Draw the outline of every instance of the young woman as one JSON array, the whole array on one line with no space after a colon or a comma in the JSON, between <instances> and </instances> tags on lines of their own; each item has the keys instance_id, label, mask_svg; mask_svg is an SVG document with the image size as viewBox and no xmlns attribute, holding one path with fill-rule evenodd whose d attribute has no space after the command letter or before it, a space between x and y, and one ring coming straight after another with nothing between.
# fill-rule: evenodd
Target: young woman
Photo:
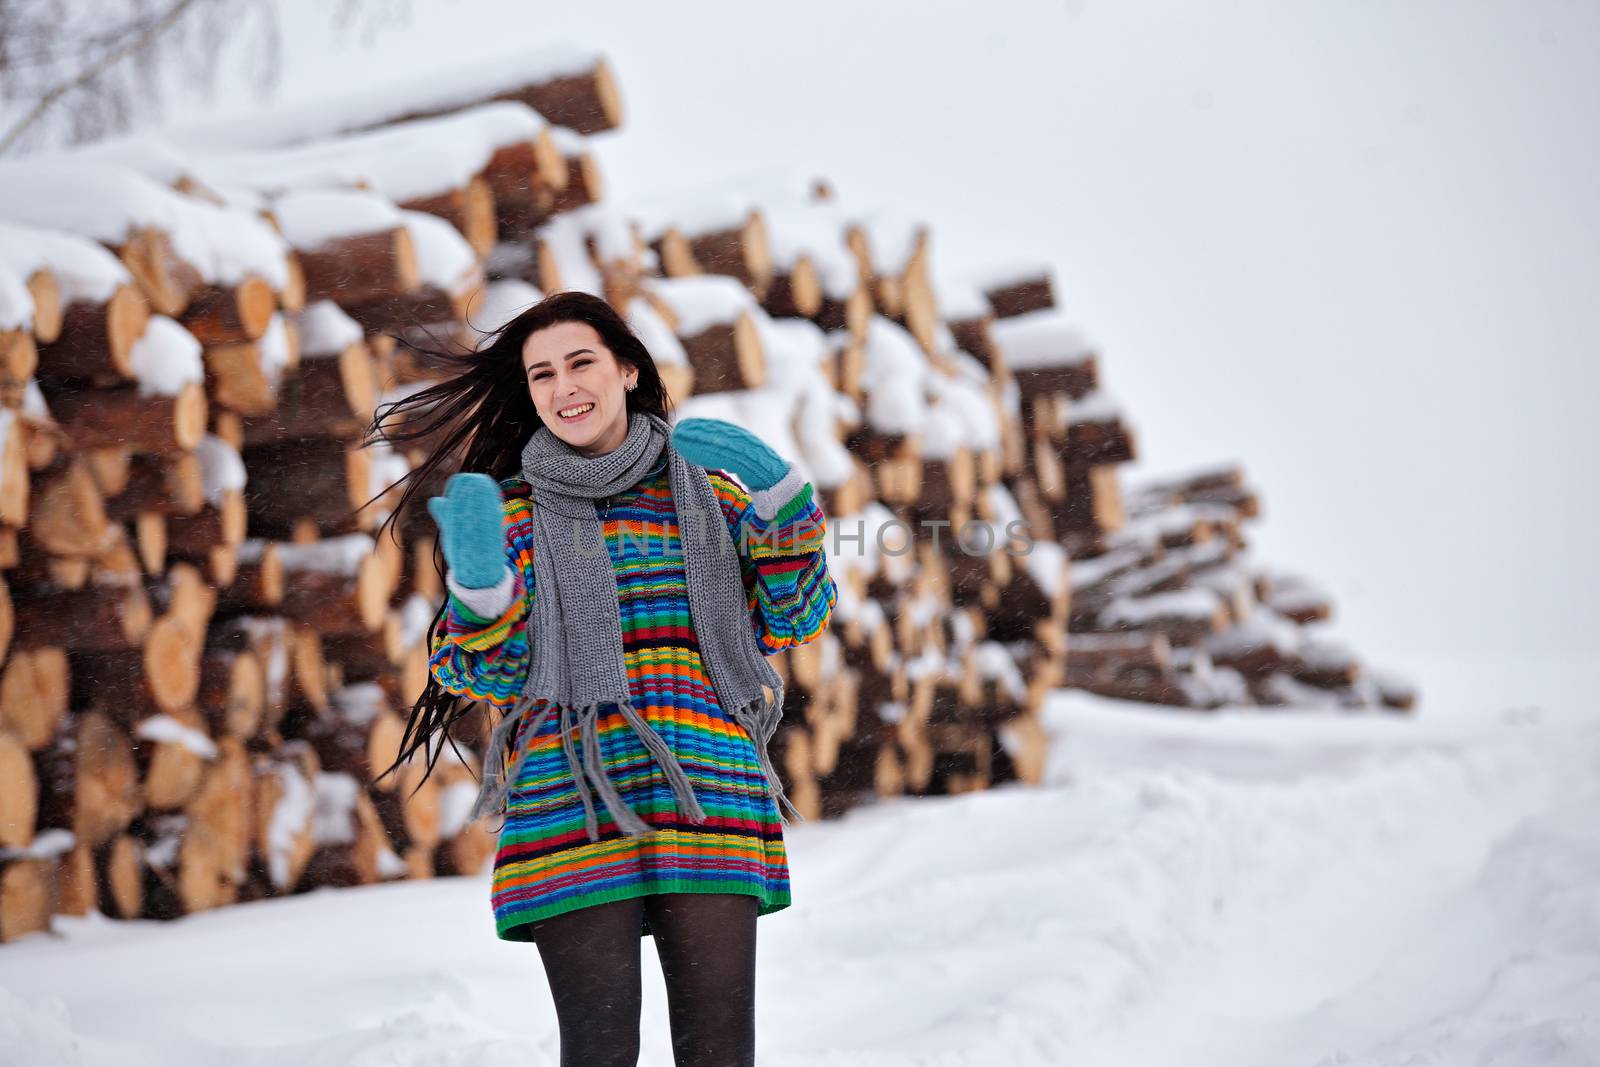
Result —
<instances>
[{"instance_id":1,"label":"young woman","mask_svg":"<svg viewBox=\"0 0 1600 1067\"><path fill-rule=\"evenodd\" d=\"M412 712L399 760L438 739L471 699L506 709L493 734L475 815L504 814L491 887L498 936L536 943L555 999L563 1065L635 1064L639 1050L640 936L653 935L666 980L675 1060L680 1065L753 1065L755 923L792 902L779 803L788 803L766 749L782 713L783 685L765 657L821 636L837 596L823 552L825 522L808 481L756 436L721 420L691 419L668 425L669 400L651 356L621 317L599 297L563 291L527 309L457 364L455 375L382 410L374 436L430 442L434 451L409 479L407 499L437 471L460 466L429 507L438 527L450 596L431 630L431 682Z\"/></svg>"}]
</instances>

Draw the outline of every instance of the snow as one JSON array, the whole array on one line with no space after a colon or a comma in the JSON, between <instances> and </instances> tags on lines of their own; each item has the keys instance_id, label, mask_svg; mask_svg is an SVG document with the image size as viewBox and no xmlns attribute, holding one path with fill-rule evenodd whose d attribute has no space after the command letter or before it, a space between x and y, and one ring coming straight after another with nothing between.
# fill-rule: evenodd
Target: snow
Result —
<instances>
[{"instance_id":1,"label":"snow","mask_svg":"<svg viewBox=\"0 0 1600 1067\"><path fill-rule=\"evenodd\" d=\"M874 272L878 276L899 276L906 272L917 249L929 236L932 226L926 221L907 214L899 209L884 207L870 212L857 220L866 233Z\"/></svg>"},{"instance_id":2,"label":"snow","mask_svg":"<svg viewBox=\"0 0 1600 1067\"><path fill-rule=\"evenodd\" d=\"M460 190L485 169L497 150L505 146L532 141L548 124L526 104L499 102L471 107L455 113L400 123L390 127L274 149L201 156L199 164L204 174L217 176L221 183L268 192L294 188L366 186L399 203Z\"/></svg>"},{"instance_id":3,"label":"snow","mask_svg":"<svg viewBox=\"0 0 1600 1067\"><path fill-rule=\"evenodd\" d=\"M1135 628L1141 628L1163 618L1182 617L1201 624L1219 615L1225 609L1215 591L1202 588L1186 588L1134 597L1118 597L1098 613L1099 620L1108 625L1123 624ZM1046 543L1035 544L1035 552Z\"/></svg>"},{"instance_id":4,"label":"snow","mask_svg":"<svg viewBox=\"0 0 1600 1067\"><path fill-rule=\"evenodd\" d=\"M846 571L857 570L869 578L877 573L885 557L905 557L912 547L909 527L882 503L874 499L867 502L859 513L828 517L828 535L825 545L830 573L834 574L840 585L844 584Z\"/></svg>"},{"instance_id":5,"label":"snow","mask_svg":"<svg viewBox=\"0 0 1600 1067\"><path fill-rule=\"evenodd\" d=\"M370 457L367 491L369 499L382 495L399 482L411 469L409 460L405 454L386 444L376 443L366 449Z\"/></svg>"},{"instance_id":6,"label":"snow","mask_svg":"<svg viewBox=\"0 0 1600 1067\"><path fill-rule=\"evenodd\" d=\"M460 832L470 822L471 812L475 805L479 788L475 781L464 780L455 782L441 790L438 802L440 831L444 837L449 838ZM440 765L455 754L448 744L440 756Z\"/></svg>"},{"instance_id":7,"label":"snow","mask_svg":"<svg viewBox=\"0 0 1600 1067\"><path fill-rule=\"evenodd\" d=\"M119 285L131 283L131 276L119 261L95 241L50 229L10 222L0 222L0 262L9 265L23 275L30 274L40 266L47 267L54 276L60 291L63 306L76 302L102 304L110 299Z\"/></svg>"},{"instance_id":8,"label":"snow","mask_svg":"<svg viewBox=\"0 0 1600 1067\"><path fill-rule=\"evenodd\" d=\"M751 194L730 181L709 187L677 191L628 202L625 206L638 225L641 235L647 243L653 243L674 229L688 238L742 228L760 208Z\"/></svg>"},{"instance_id":9,"label":"snow","mask_svg":"<svg viewBox=\"0 0 1600 1067\"><path fill-rule=\"evenodd\" d=\"M275 763L272 769L277 778L281 791L276 804L267 815L267 864L269 877L275 887L284 887L289 879L289 853L293 850L297 836L312 816L316 799L311 782L307 782L296 763L289 761Z\"/></svg>"},{"instance_id":10,"label":"snow","mask_svg":"<svg viewBox=\"0 0 1600 1067\"><path fill-rule=\"evenodd\" d=\"M1053 281L1055 270L1049 262L1037 259L1016 259L999 261L962 271L960 280L984 293L1008 288L1028 282L1036 282L1040 280Z\"/></svg>"},{"instance_id":11,"label":"snow","mask_svg":"<svg viewBox=\"0 0 1600 1067\"><path fill-rule=\"evenodd\" d=\"M206 281L220 285L234 285L255 274L280 291L288 284L288 270L282 239L263 221L245 212L224 208L176 193L130 168L68 157L46 160L28 160L0 165L0 215L21 222L66 231L116 247L144 228L167 233L177 254L198 270Z\"/></svg>"},{"instance_id":12,"label":"snow","mask_svg":"<svg viewBox=\"0 0 1600 1067\"><path fill-rule=\"evenodd\" d=\"M688 363L686 352L680 340L649 301L641 297L634 297L627 306L626 317L628 322L658 365L685 367Z\"/></svg>"},{"instance_id":13,"label":"snow","mask_svg":"<svg viewBox=\"0 0 1600 1067\"><path fill-rule=\"evenodd\" d=\"M794 421L797 443L811 473L813 483L820 488L833 489L843 485L857 469L854 457L843 444L836 428L840 412L840 403L853 408L853 404L833 391L820 379L813 379L817 387L809 389L801 396Z\"/></svg>"},{"instance_id":14,"label":"snow","mask_svg":"<svg viewBox=\"0 0 1600 1067\"><path fill-rule=\"evenodd\" d=\"M927 377L928 391L935 399L928 412L928 422L940 428L939 432L925 435L922 441L922 455L929 459L949 459L959 444L974 452L999 449L1001 442L1000 427L995 407L983 386L943 374L929 373Z\"/></svg>"},{"instance_id":15,"label":"snow","mask_svg":"<svg viewBox=\"0 0 1600 1067\"><path fill-rule=\"evenodd\" d=\"M168 130L168 134L182 143L217 147L274 146L381 123L403 115L464 107L500 93L562 77L591 72L603 54L590 47L565 43L543 43L483 56L476 47L470 59L442 68L430 63L426 78L396 77L339 96L331 95L306 104L263 109L256 101L240 116L213 119Z\"/></svg>"},{"instance_id":16,"label":"snow","mask_svg":"<svg viewBox=\"0 0 1600 1067\"><path fill-rule=\"evenodd\" d=\"M981 319L991 314L991 308L982 290L971 281L935 271L932 278L936 302L941 315L952 321L961 321Z\"/></svg>"},{"instance_id":17,"label":"snow","mask_svg":"<svg viewBox=\"0 0 1600 1067\"><path fill-rule=\"evenodd\" d=\"M410 234L415 251L421 282L449 293L461 292L477 283L481 276L478 259L471 246L455 227L440 217L422 212L402 210L399 215Z\"/></svg>"},{"instance_id":18,"label":"snow","mask_svg":"<svg viewBox=\"0 0 1600 1067\"><path fill-rule=\"evenodd\" d=\"M196 450L200 462L205 499L214 507L221 507L225 496L230 492L242 491L247 483L247 470L239 451L226 441L214 435L208 434L201 439Z\"/></svg>"},{"instance_id":19,"label":"snow","mask_svg":"<svg viewBox=\"0 0 1600 1067\"><path fill-rule=\"evenodd\" d=\"M413 593L402 604L400 610L401 632L401 643L408 648L422 644L428 639L428 634L439 606L420 594Z\"/></svg>"},{"instance_id":20,"label":"snow","mask_svg":"<svg viewBox=\"0 0 1600 1067\"><path fill-rule=\"evenodd\" d=\"M0 860L29 859L46 859L58 857L72 849L76 844L76 836L72 831L57 828L40 831L28 845L21 847L0 847Z\"/></svg>"},{"instance_id":21,"label":"snow","mask_svg":"<svg viewBox=\"0 0 1600 1067\"><path fill-rule=\"evenodd\" d=\"M592 241L596 256L602 261L617 260L628 261L635 255L637 244L632 224L624 213L612 201L603 200L582 206L561 215L582 230ZM555 128L562 133L571 134L562 128ZM584 146L581 142L577 147L581 150Z\"/></svg>"},{"instance_id":22,"label":"snow","mask_svg":"<svg viewBox=\"0 0 1600 1067\"><path fill-rule=\"evenodd\" d=\"M374 551L374 542L371 536L363 533L354 533L306 544L282 543L278 545L278 556L286 571L307 571L351 576L355 574L361 562Z\"/></svg>"},{"instance_id":23,"label":"snow","mask_svg":"<svg viewBox=\"0 0 1600 1067\"><path fill-rule=\"evenodd\" d=\"M332 702L337 713L348 725L369 726L379 714L388 710L390 702L381 687L373 681L343 686L332 694Z\"/></svg>"},{"instance_id":24,"label":"snow","mask_svg":"<svg viewBox=\"0 0 1600 1067\"><path fill-rule=\"evenodd\" d=\"M845 226L836 207L820 203L774 204L763 208L769 251L775 265L782 270L791 270L801 256L805 256L816 270L823 292L834 300L844 301L861 285L858 263L845 244Z\"/></svg>"},{"instance_id":25,"label":"snow","mask_svg":"<svg viewBox=\"0 0 1600 1067\"><path fill-rule=\"evenodd\" d=\"M297 317L301 359L325 358L337 356L352 345L362 342L364 337L363 329L332 300L320 300L309 304Z\"/></svg>"},{"instance_id":26,"label":"snow","mask_svg":"<svg viewBox=\"0 0 1600 1067\"><path fill-rule=\"evenodd\" d=\"M518 315L542 299L542 294L536 287L524 281L512 278L491 282L485 288L477 306L470 312L469 323L473 329L484 335L492 334L503 327Z\"/></svg>"},{"instance_id":27,"label":"snow","mask_svg":"<svg viewBox=\"0 0 1600 1067\"><path fill-rule=\"evenodd\" d=\"M1056 691L1043 717L1055 742L1043 785L934 798L887 800L834 819L785 829L796 903L759 921L758 1061L771 1067L1106 1064L1163 1067L1176 1061L1237 1067L1458 1064L1578 1067L1599 1056L1600 902L1591 890L1600 871L1600 729L1591 715L1575 721L1382 716L1233 710L1198 716ZM0 1045L23 1064L144 1065L336 1063L553 1063L559 1037L537 951L493 937L487 870L479 875L402 882L257 901L169 923L57 917L56 936L29 936L0 950ZM643 943L642 1067L672 1063L663 980L654 950ZM314 784L318 842L349 839L355 780L326 773ZM273 812L278 833L304 826L312 785ZM316 979L283 984L289 972Z\"/></svg>"},{"instance_id":28,"label":"snow","mask_svg":"<svg viewBox=\"0 0 1600 1067\"><path fill-rule=\"evenodd\" d=\"M312 250L336 240L398 228L402 223L401 212L388 200L374 193L351 190L305 190L289 193L273 201L272 212L284 236L296 250Z\"/></svg>"},{"instance_id":29,"label":"snow","mask_svg":"<svg viewBox=\"0 0 1600 1067\"><path fill-rule=\"evenodd\" d=\"M256 343L264 376L272 388L276 388L284 372L295 359L285 317L282 312L274 312L269 320L267 327Z\"/></svg>"},{"instance_id":30,"label":"snow","mask_svg":"<svg viewBox=\"0 0 1600 1067\"><path fill-rule=\"evenodd\" d=\"M1064 407L1062 414L1064 427L1080 423L1111 423L1122 419L1124 415L1124 408L1106 388L1100 387L1091 390L1079 398L1074 399Z\"/></svg>"},{"instance_id":31,"label":"snow","mask_svg":"<svg viewBox=\"0 0 1600 1067\"><path fill-rule=\"evenodd\" d=\"M195 755L204 759L213 759L219 754L215 744L203 731L185 725L169 715L161 714L145 719L138 723L134 731L135 736L157 742L181 745Z\"/></svg>"},{"instance_id":32,"label":"snow","mask_svg":"<svg viewBox=\"0 0 1600 1067\"><path fill-rule=\"evenodd\" d=\"M175 396L190 384L204 382L202 347L197 339L180 323L164 315L152 315L148 321L143 335L132 347L129 359L142 395Z\"/></svg>"},{"instance_id":33,"label":"snow","mask_svg":"<svg viewBox=\"0 0 1600 1067\"><path fill-rule=\"evenodd\" d=\"M991 338L1000 350L1005 364L1012 370L1028 370L1063 366L1079 363L1093 354L1093 348L1080 329L1074 325L1058 309L1049 308L997 320L990 325Z\"/></svg>"},{"instance_id":34,"label":"snow","mask_svg":"<svg viewBox=\"0 0 1600 1067\"><path fill-rule=\"evenodd\" d=\"M33 299L26 285L26 277L8 265L0 265L0 330L21 330L31 332L35 311Z\"/></svg>"},{"instance_id":35,"label":"snow","mask_svg":"<svg viewBox=\"0 0 1600 1067\"><path fill-rule=\"evenodd\" d=\"M928 415L927 390L932 371L919 345L904 328L880 315L874 315L869 322L865 366L862 384L868 395L865 416L869 425L879 433L908 435L923 430Z\"/></svg>"},{"instance_id":36,"label":"snow","mask_svg":"<svg viewBox=\"0 0 1600 1067\"><path fill-rule=\"evenodd\" d=\"M731 325L741 313L764 313L747 288L732 277L720 275L704 275L687 277L650 279L646 284L649 290L670 308L677 320L676 333L681 337L691 337L717 325Z\"/></svg>"},{"instance_id":37,"label":"snow","mask_svg":"<svg viewBox=\"0 0 1600 1067\"><path fill-rule=\"evenodd\" d=\"M584 292L599 296L605 296L604 282L589 253L586 233L581 224L562 215L558 215L537 229L537 237L548 253L554 257L557 275L563 290Z\"/></svg>"},{"instance_id":38,"label":"snow","mask_svg":"<svg viewBox=\"0 0 1600 1067\"><path fill-rule=\"evenodd\" d=\"M257 649L268 649L267 661L262 664L266 675L268 705L275 707L282 705L290 667L288 645L290 638L289 623L285 618L266 616L243 616L231 621L245 634ZM240 545L240 562L252 562L261 556L269 542L257 539L248 539Z\"/></svg>"}]
</instances>

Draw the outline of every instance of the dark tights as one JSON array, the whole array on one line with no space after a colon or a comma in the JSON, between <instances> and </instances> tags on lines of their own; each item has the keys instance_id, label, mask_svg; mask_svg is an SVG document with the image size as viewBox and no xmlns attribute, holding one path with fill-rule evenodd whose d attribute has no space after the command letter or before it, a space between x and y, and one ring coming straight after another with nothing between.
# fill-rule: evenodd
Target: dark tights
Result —
<instances>
[{"instance_id":1,"label":"dark tights","mask_svg":"<svg viewBox=\"0 0 1600 1067\"><path fill-rule=\"evenodd\" d=\"M729 894L655 894L590 906L534 923L531 929L552 991L560 1029L561 1067L635 1067L640 1041L642 920L647 918L664 974L676 1067L754 1067L755 932L758 902L754 896Z\"/></svg>"}]
</instances>

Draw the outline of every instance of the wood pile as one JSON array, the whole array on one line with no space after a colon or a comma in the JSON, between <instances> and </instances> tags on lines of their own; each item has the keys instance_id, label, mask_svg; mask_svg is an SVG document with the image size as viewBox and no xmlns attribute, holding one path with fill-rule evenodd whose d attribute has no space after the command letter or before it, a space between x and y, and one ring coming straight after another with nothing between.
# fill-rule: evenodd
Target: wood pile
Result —
<instances>
[{"instance_id":1,"label":"wood pile","mask_svg":"<svg viewBox=\"0 0 1600 1067\"><path fill-rule=\"evenodd\" d=\"M358 444L377 404L427 379L404 342L419 335L467 344L557 288L597 292L625 313L658 361L680 414L727 418L754 428L810 474L827 515L838 606L824 638L773 658L790 685L774 753L797 807L815 819L885 795L947 793L1041 779L1047 750L1038 712L1049 689L1072 684L1131 699L1205 707L1227 702L1410 705L1404 684L1378 681L1334 642L1305 636L1328 617L1327 599L1303 582L1250 567L1238 529L1257 504L1235 470L1203 471L1123 494L1113 468L1136 455L1132 430L1098 384L1097 353L1060 316L1047 270L1014 270L936 284L928 225L893 212L848 210L823 181L747 184L625 210L607 201L587 137L621 121L616 85L601 55L566 50L376 98L263 120L253 143L107 145L0 175L0 942L47 927L51 913L165 918L315 887L480 871L496 845L487 826L466 822L494 712L461 719L433 775L418 789L422 766L375 781L397 752L406 710L427 679L427 628L443 595L427 514L401 516L398 539L373 537L414 457Z\"/></svg>"}]
</instances>

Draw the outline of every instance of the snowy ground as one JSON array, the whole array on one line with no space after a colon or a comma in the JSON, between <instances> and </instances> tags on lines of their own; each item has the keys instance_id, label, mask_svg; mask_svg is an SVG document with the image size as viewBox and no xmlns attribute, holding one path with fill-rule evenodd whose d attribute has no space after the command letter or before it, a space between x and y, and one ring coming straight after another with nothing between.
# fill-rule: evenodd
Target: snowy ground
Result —
<instances>
[{"instance_id":1,"label":"snowy ground","mask_svg":"<svg viewBox=\"0 0 1600 1067\"><path fill-rule=\"evenodd\" d=\"M796 906L761 922L760 1063L790 1065L1167 1065L1579 1067L1600 1059L1600 720L1513 714L1499 719L1245 712L1196 717L1059 693L1047 713L1058 739L1048 787L889 803L789 831ZM58 931L0 948L0 1064L157 1065L555 1064L557 1040L536 949L493 938L485 877L331 891L231 908L169 925L58 919ZM664 997L654 954L645 943L644 1065L670 1065Z\"/></svg>"}]
</instances>

